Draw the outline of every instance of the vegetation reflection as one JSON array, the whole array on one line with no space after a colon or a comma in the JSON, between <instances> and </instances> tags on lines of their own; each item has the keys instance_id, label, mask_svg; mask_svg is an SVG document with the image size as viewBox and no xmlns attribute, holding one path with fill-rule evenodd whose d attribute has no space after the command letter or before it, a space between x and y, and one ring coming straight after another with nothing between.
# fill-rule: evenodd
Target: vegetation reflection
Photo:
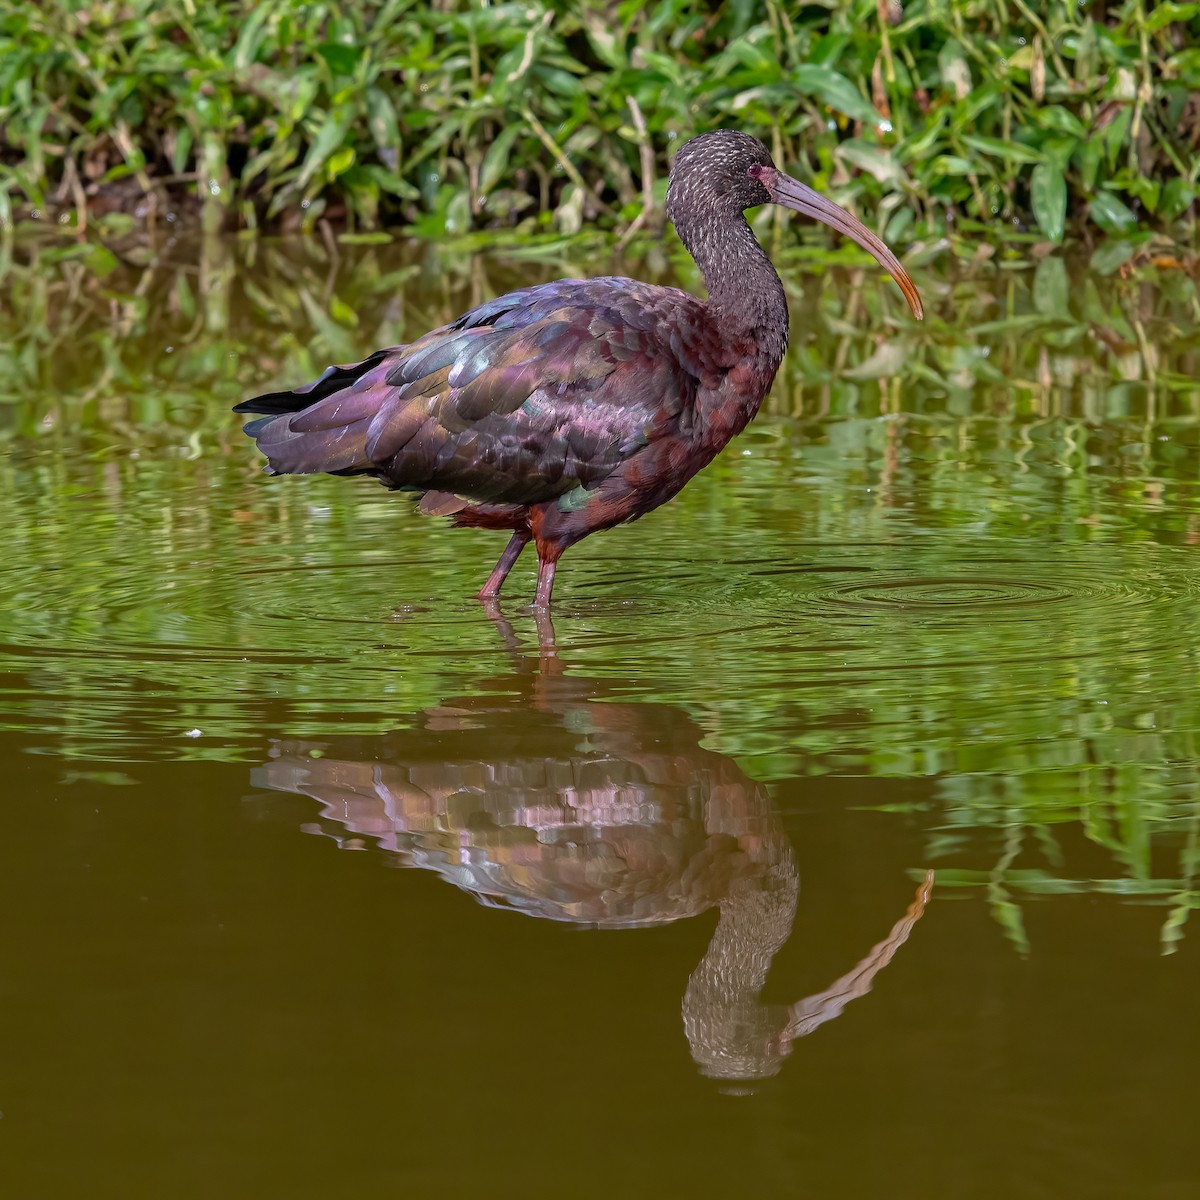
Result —
<instances>
[{"instance_id":1,"label":"vegetation reflection","mask_svg":"<svg viewBox=\"0 0 1200 1200\"><path fill-rule=\"evenodd\" d=\"M987 898L1017 947L1028 948L1020 904L1035 895L1103 891L1166 907L1161 945L1173 949L1197 900L1200 583L1193 556L1200 541L1200 318L1193 279L1147 259L1126 275L1083 275L1055 256L1035 266L982 261L969 276L926 271L918 280L932 311L919 329L854 273L793 258L781 271L790 289L795 343L762 417L670 507L580 553L560 621L565 658L634 699L681 705L753 778L773 783L819 776L920 784L895 804L924 829L941 888L959 885ZM426 330L501 290L564 273L593 274L610 264L579 259L588 246L467 257L432 245L349 247L313 241L123 246L105 259L90 247L36 247L8 261L0 308L0 516L11 552L0 566L0 697L4 722L78 773L149 757L248 759L265 724L300 738L325 738L335 705L341 727L368 736L392 728L395 712L428 708L493 668L492 627L464 602L501 548L445 536L376 487L315 478L267 488L227 406L271 378L284 381ZM612 265L647 279L673 280L671 256L659 251L643 262ZM1106 856L1072 862L1077 832Z\"/></svg>"}]
</instances>

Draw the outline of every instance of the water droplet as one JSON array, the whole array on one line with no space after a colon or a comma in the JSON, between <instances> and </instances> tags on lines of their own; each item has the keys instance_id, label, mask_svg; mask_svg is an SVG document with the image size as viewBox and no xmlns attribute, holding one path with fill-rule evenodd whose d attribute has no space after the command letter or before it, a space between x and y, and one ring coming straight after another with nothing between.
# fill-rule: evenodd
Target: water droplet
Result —
<instances>
[{"instance_id":1,"label":"water droplet","mask_svg":"<svg viewBox=\"0 0 1200 1200\"><path fill-rule=\"evenodd\" d=\"M212 196L219 196L221 193L221 188L217 180L213 179L209 179L208 184L209 191Z\"/></svg>"},{"instance_id":2,"label":"water droplet","mask_svg":"<svg viewBox=\"0 0 1200 1200\"><path fill-rule=\"evenodd\" d=\"M1019 44L1023 46L1027 44L1027 40L1023 35L1017 39Z\"/></svg>"},{"instance_id":3,"label":"water droplet","mask_svg":"<svg viewBox=\"0 0 1200 1200\"><path fill-rule=\"evenodd\" d=\"M881 120L878 125L879 129L884 132L890 132L893 130L893 126L891 122L887 120Z\"/></svg>"},{"instance_id":4,"label":"water droplet","mask_svg":"<svg viewBox=\"0 0 1200 1200\"><path fill-rule=\"evenodd\" d=\"M59 215L58 222L61 225L66 225L69 221L69 214L64 212Z\"/></svg>"},{"instance_id":5,"label":"water droplet","mask_svg":"<svg viewBox=\"0 0 1200 1200\"><path fill-rule=\"evenodd\" d=\"M171 354L175 351L173 346L168 346L164 348L166 354Z\"/></svg>"},{"instance_id":6,"label":"water droplet","mask_svg":"<svg viewBox=\"0 0 1200 1200\"><path fill-rule=\"evenodd\" d=\"M167 212L165 219L170 223L174 223L177 219L176 213L172 212Z\"/></svg>"},{"instance_id":7,"label":"water droplet","mask_svg":"<svg viewBox=\"0 0 1200 1200\"><path fill-rule=\"evenodd\" d=\"M40 209L35 208L31 210L30 215L32 219L41 219L42 213Z\"/></svg>"},{"instance_id":8,"label":"water droplet","mask_svg":"<svg viewBox=\"0 0 1200 1200\"><path fill-rule=\"evenodd\" d=\"M300 206L303 210L307 210L311 205L311 200L307 199L303 199Z\"/></svg>"},{"instance_id":9,"label":"water droplet","mask_svg":"<svg viewBox=\"0 0 1200 1200\"><path fill-rule=\"evenodd\" d=\"M190 738L198 738L202 736L202 730L198 728L194 728L185 732L183 736Z\"/></svg>"}]
</instances>

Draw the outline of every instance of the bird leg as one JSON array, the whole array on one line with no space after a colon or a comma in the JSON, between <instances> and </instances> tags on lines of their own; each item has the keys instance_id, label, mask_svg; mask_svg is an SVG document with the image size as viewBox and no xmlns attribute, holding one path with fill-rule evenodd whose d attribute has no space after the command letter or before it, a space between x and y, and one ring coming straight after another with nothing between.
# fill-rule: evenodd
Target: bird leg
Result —
<instances>
[{"instance_id":1,"label":"bird leg","mask_svg":"<svg viewBox=\"0 0 1200 1200\"><path fill-rule=\"evenodd\" d=\"M506 578L530 539L529 530L521 529L514 532L496 565L482 588L477 594L477 598L484 600L492 598L498 595ZM540 571L539 573L539 592L540 590Z\"/></svg>"},{"instance_id":2,"label":"bird leg","mask_svg":"<svg viewBox=\"0 0 1200 1200\"><path fill-rule=\"evenodd\" d=\"M549 609L557 560L540 557L537 588L534 607L540 609Z\"/></svg>"}]
</instances>

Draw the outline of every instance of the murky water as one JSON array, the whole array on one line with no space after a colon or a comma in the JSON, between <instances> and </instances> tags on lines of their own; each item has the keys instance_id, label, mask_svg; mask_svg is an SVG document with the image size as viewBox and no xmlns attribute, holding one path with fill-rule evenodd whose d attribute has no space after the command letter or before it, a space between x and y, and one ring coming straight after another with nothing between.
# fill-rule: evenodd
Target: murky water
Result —
<instances>
[{"instance_id":1,"label":"murky water","mask_svg":"<svg viewBox=\"0 0 1200 1200\"><path fill-rule=\"evenodd\" d=\"M1192 280L1148 265L1130 280L1092 278L1055 266L919 277L932 317L917 330L871 274L824 276L792 261L793 351L763 418L666 510L575 547L562 561L552 622L531 614L532 562L521 564L496 610L472 601L505 536L447 530L364 480L265 478L228 405L247 394L416 334L504 287L612 263L452 258L434 250L306 244L174 250L117 264L47 254L9 271L0 318L0 518L7 550L0 564L0 880L7 915L0 978L0 1171L15 1195L822 1196L1193 1197L1200 951L1190 914L1200 903L1200 326ZM671 264L637 262L627 269L665 280Z\"/></svg>"}]
</instances>

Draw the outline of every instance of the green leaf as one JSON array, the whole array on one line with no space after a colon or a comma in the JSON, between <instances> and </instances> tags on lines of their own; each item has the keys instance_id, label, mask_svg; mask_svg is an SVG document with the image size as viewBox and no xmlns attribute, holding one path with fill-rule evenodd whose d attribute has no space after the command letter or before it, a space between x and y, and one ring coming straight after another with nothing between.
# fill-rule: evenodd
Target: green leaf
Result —
<instances>
[{"instance_id":1,"label":"green leaf","mask_svg":"<svg viewBox=\"0 0 1200 1200\"><path fill-rule=\"evenodd\" d=\"M182 174L186 170L193 141L192 130L186 125L179 125L176 130L176 136L171 156L171 164L173 171L177 174Z\"/></svg>"},{"instance_id":2,"label":"green leaf","mask_svg":"<svg viewBox=\"0 0 1200 1200\"><path fill-rule=\"evenodd\" d=\"M588 40L597 57L607 66L618 71L628 64L623 50L623 41L619 42L616 33L610 29L598 12L586 12L583 17Z\"/></svg>"},{"instance_id":3,"label":"green leaf","mask_svg":"<svg viewBox=\"0 0 1200 1200\"><path fill-rule=\"evenodd\" d=\"M1179 177L1170 180L1164 185L1160 202L1160 216L1167 221L1177 220L1195 200L1197 193L1195 188L1188 180Z\"/></svg>"},{"instance_id":4,"label":"green leaf","mask_svg":"<svg viewBox=\"0 0 1200 1200\"><path fill-rule=\"evenodd\" d=\"M1033 286L1033 300L1035 308L1041 313L1049 317L1064 319L1069 314L1069 283L1065 261L1059 257L1047 257L1038 266L1035 272Z\"/></svg>"},{"instance_id":5,"label":"green leaf","mask_svg":"<svg viewBox=\"0 0 1200 1200\"><path fill-rule=\"evenodd\" d=\"M1050 240L1056 243L1061 242L1064 233L1067 193L1065 178L1061 167L1048 161L1035 166L1031 179L1031 203L1038 225Z\"/></svg>"},{"instance_id":6,"label":"green leaf","mask_svg":"<svg viewBox=\"0 0 1200 1200\"><path fill-rule=\"evenodd\" d=\"M447 234L451 236L459 236L469 231L471 224L471 218L468 194L465 189L455 192L445 210L445 229Z\"/></svg>"},{"instance_id":7,"label":"green leaf","mask_svg":"<svg viewBox=\"0 0 1200 1200\"><path fill-rule=\"evenodd\" d=\"M1053 164L1065 171L1079 145L1080 139L1075 137L1057 135L1048 137L1039 145L1045 162Z\"/></svg>"},{"instance_id":8,"label":"green leaf","mask_svg":"<svg viewBox=\"0 0 1200 1200\"><path fill-rule=\"evenodd\" d=\"M1154 33L1164 28L1171 23L1188 21L1200 14L1200 3L1176 3L1172 2L1156 4L1146 19L1146 28L1148 32Z\"/></svg>"},{"instance_id":9,"label":"green leaf","mask_svg":"<svg viewBox=\"0 0 1200 1200\"><path fill-rule=\"evenodd\" d=\"M1076 159L1083 187L1087 192L1094 188L1099 172L1101 156L1101 147L1095 139L1090 138L1081 142L1077 152Z\"/></svg>"},{"instance_id":10,"label":"green leaf","mask_svg":"<svg viewBox=\"0 0 1200 1200\"><path fill-rule=\"evenodd\" d=\"M362 50L357 47L343 44L323 43L317 47L317 53L325 60L334 75L352 76L363 56Z\"/></svg>"},{"instance_id":11,"label":"green leaf","mask_svg":"<svg viewBox=\"0 0 1200 1200\"><path fill-rule=\"evenodd\" d=\"M339 244L354 245L390 244L393 239L391 234L381 231L369 232L347 233L339 234L336 239Z\"/></svg>"},{"instance_id":12,"label":"green leaf","mask_svg":"<svg viewBox=\"0 0 1200 1200\"><path fill-rule=\"evenodd\" d=\"M875 109L861 94L851 81L828 66L805 62L790 74L791 82L801 94L815 96L830 107L854 119L862 121L876 127L884 125L885 121Z\"/></svg>"},{"instance_id":13,"label":"green leaf","mask_svg":"<svg viewBox=\"0 0 1200 1200\"><path fill-rule=\"evenodd\" d=\"M1138 222L1134 213L1118 198L1110 192L1099 190L1090 202L1089 214L1092 221L1105 232L1114 233L1127 233L1136 229Z\"/></svg>"},{"instance_id":14,"label":"green leaf","mask_svg":"<svg viewBox=\"0 0 1200 1200\"><path fill-rule=\"evenodd\" d=\"M1040 163L1044 161L1045 155L1039 150L1015 141L982 136L963 134L962 141L968 146L988 156L1002 158L1010 162L1023 163Z\"/></svg>"},{"instance_id":15,"label":"green leaf","mask_svg":"<svg viewBox=\"0 0 1200 1200\"><path fill-rule=\"evenodd\" d=\"M842 370L841 375L856 381L877 379L900 374L905 363L911 355L913 349L906 344L898 341L885 341L865 360L856 365Z\"/></svg>"},{"instance_id":16,"label":"green leaf","mask_svg":"<svg viewBox=\"0 0 1200 1200\"><path fill-rule=\"evenodd\" d=\"M1033 115L1034 123L1041 129L1070 135L1077 138L1085 138L1088 132L1087 128L1077 115L1063 106L1052 105L1036 110Z\"/></svg>"},{"instance_id":17,"label":"green leaf","mask_svg":"<svg viewBox=\"0 0 1200 1200\"><path fill-rule=\"evenodd\" d=\"M1109 181L1112 186L1118 187L1141 202L1149 213L1153 214L1157 212L1162 190L1161 182L1143 175L1121 172L1119 176Z\"/></svg>"},{"instance_id":18,"label":"green leaf","mask_svg":"<svg viewBox=\"0 0 1200 1200\"><path fill-rule=\"evenodd\" d=\"M882 183L890 183L898 187L903 185L906 177L904 172L892 155L880 147L856 139L840 144L834 152L835 156L865 171Z\"/></svg>"},{"instance_id":19,"label":"green leaf","mask_svg":"<svg viewBox=\"0 0 1200 1200\"><path fill-rule=\"evenodd\" d=\"M81 257L89 272L97 277L102 278L112 272L119 265L116 257L107 247L95 242L85 244L85 249Z\"/></svg>"},{"instance_id":20,"label":"green leaf","mask_svg":"<svg viewBox=\"0 0 1200 1200\"><path fill-rule=\"evenodd\" d=\"M925 159L935 147L946 121L946 111L943 107L932 114L921 131L911 138L900 143L895 150L897 155L904 163L917 162Z\"/></svg>"},{"instance_id":21,"label":"green leaf","mask_svg":"<svg viewBox=\"0 0 1200 1200\"><path fill-rule=\"evenodd\" d=\"M780 68L777 54L768 48L758 44L749 37L741 37L730 43L721 57L733 60L748 68L763 82L770 82L780 76Z\"/></svg>"},{"instance_id":22,"label":"green leaf","mask_svg":"<svg viewBox=\"0 0 1200 1200\"><path fill-rule=\"evenodd\" d=\"M260 45L262 28L265 22L272 12L272 6L268 4L260 4L250 10L242 23L240 34L231 54L227 59L235 73L245 72L256 59Z\"/></svg>"},{"instance_id":23,"label":"green leaf","mask_svg":"<svg viewBox=\"0 0 1200 1200\"><path fill-rule=\"evenodd\" d=\"M490 193L503 177L510 166L509 156L516 140L526 130L523 122L516 122L503 127L488 149L481 166L479 187L483 195Z\"/></svg>"},{"instance_id":24,"label":"green leaf","mask_svg":"<svg viewBox=\"0 0 1200 1200\"><path fill-rule=\"evenodd\" d=\"M354 169L363 173L363 177L385 192L406 200L419 200L421 195L416 187L390 170L377 164L361 164Z\"/></svg>"},{"instance_id":25,"label":"green leaf","mask_svg":"<svg viewBox=\"0 0 1200 1200\"><path fill-rule=\"evenodd\" d=\"M355 152L353 146L344 146L333 153L326 162L326 178L332 181L342 175L353 165L355 158Z\"/></svg>"},{"instance_id":26,"label":"green leaf","mask_svg":"<svg viewBox=\"0 0 1200 1200\"><path fill-rule=\"evenodd\" d=\"M973 331L976 336L981 336L993 334L1019 332L1045 325L1045 317L1039 313L1023 313L1015 316L982 323L975 326Z\"/></svg>"},{"instance_id":27,"label":"green leaf","mask_svg":"<svg viewBox=\"0 0 1200 1200\"><path fill-rule=\"evenodd\" d=\"M324 120L306 155L297 183L299 189L304 189L308 184L316 172L347 138L350 122L348 117L331 113L326 115Z\"/></svg>"},{"instance_id":28,"label":"green leaf","mask_svg":"<svg viewBox=\"0 0 1200 1200\"><path fill-rule=\"evenodd\" d=\"M400 136L396 112L391 100L384 90L377 87L372 87L367 90L368 127L376 146L380 151L396 153L400 144Z\"/></svg>"},{"instance_id":29,"label":"green leaf","mask_svg":"<svg viewBox=\"0 0 1200 1200\"><path fill-rule=\"evenodd\" d=\"M971 174L973 170L972 164L959 156L951 155L938 155L929 166L933 176L965 176Z\"/></svg>"},{"instance_id":30,"label":"green leaf","mask_svg":"<svg viewBox=\"0 0 1200 1200\"><path fill-rule=\"evenodd\" d=\"M1118 269L1132 257L1136 249L1136 245L1128 240L1120 239L1107 239L1093 254L1090 263L1091 268L1099 274L1108 276Z\"/></svg>"}]
</instances>

